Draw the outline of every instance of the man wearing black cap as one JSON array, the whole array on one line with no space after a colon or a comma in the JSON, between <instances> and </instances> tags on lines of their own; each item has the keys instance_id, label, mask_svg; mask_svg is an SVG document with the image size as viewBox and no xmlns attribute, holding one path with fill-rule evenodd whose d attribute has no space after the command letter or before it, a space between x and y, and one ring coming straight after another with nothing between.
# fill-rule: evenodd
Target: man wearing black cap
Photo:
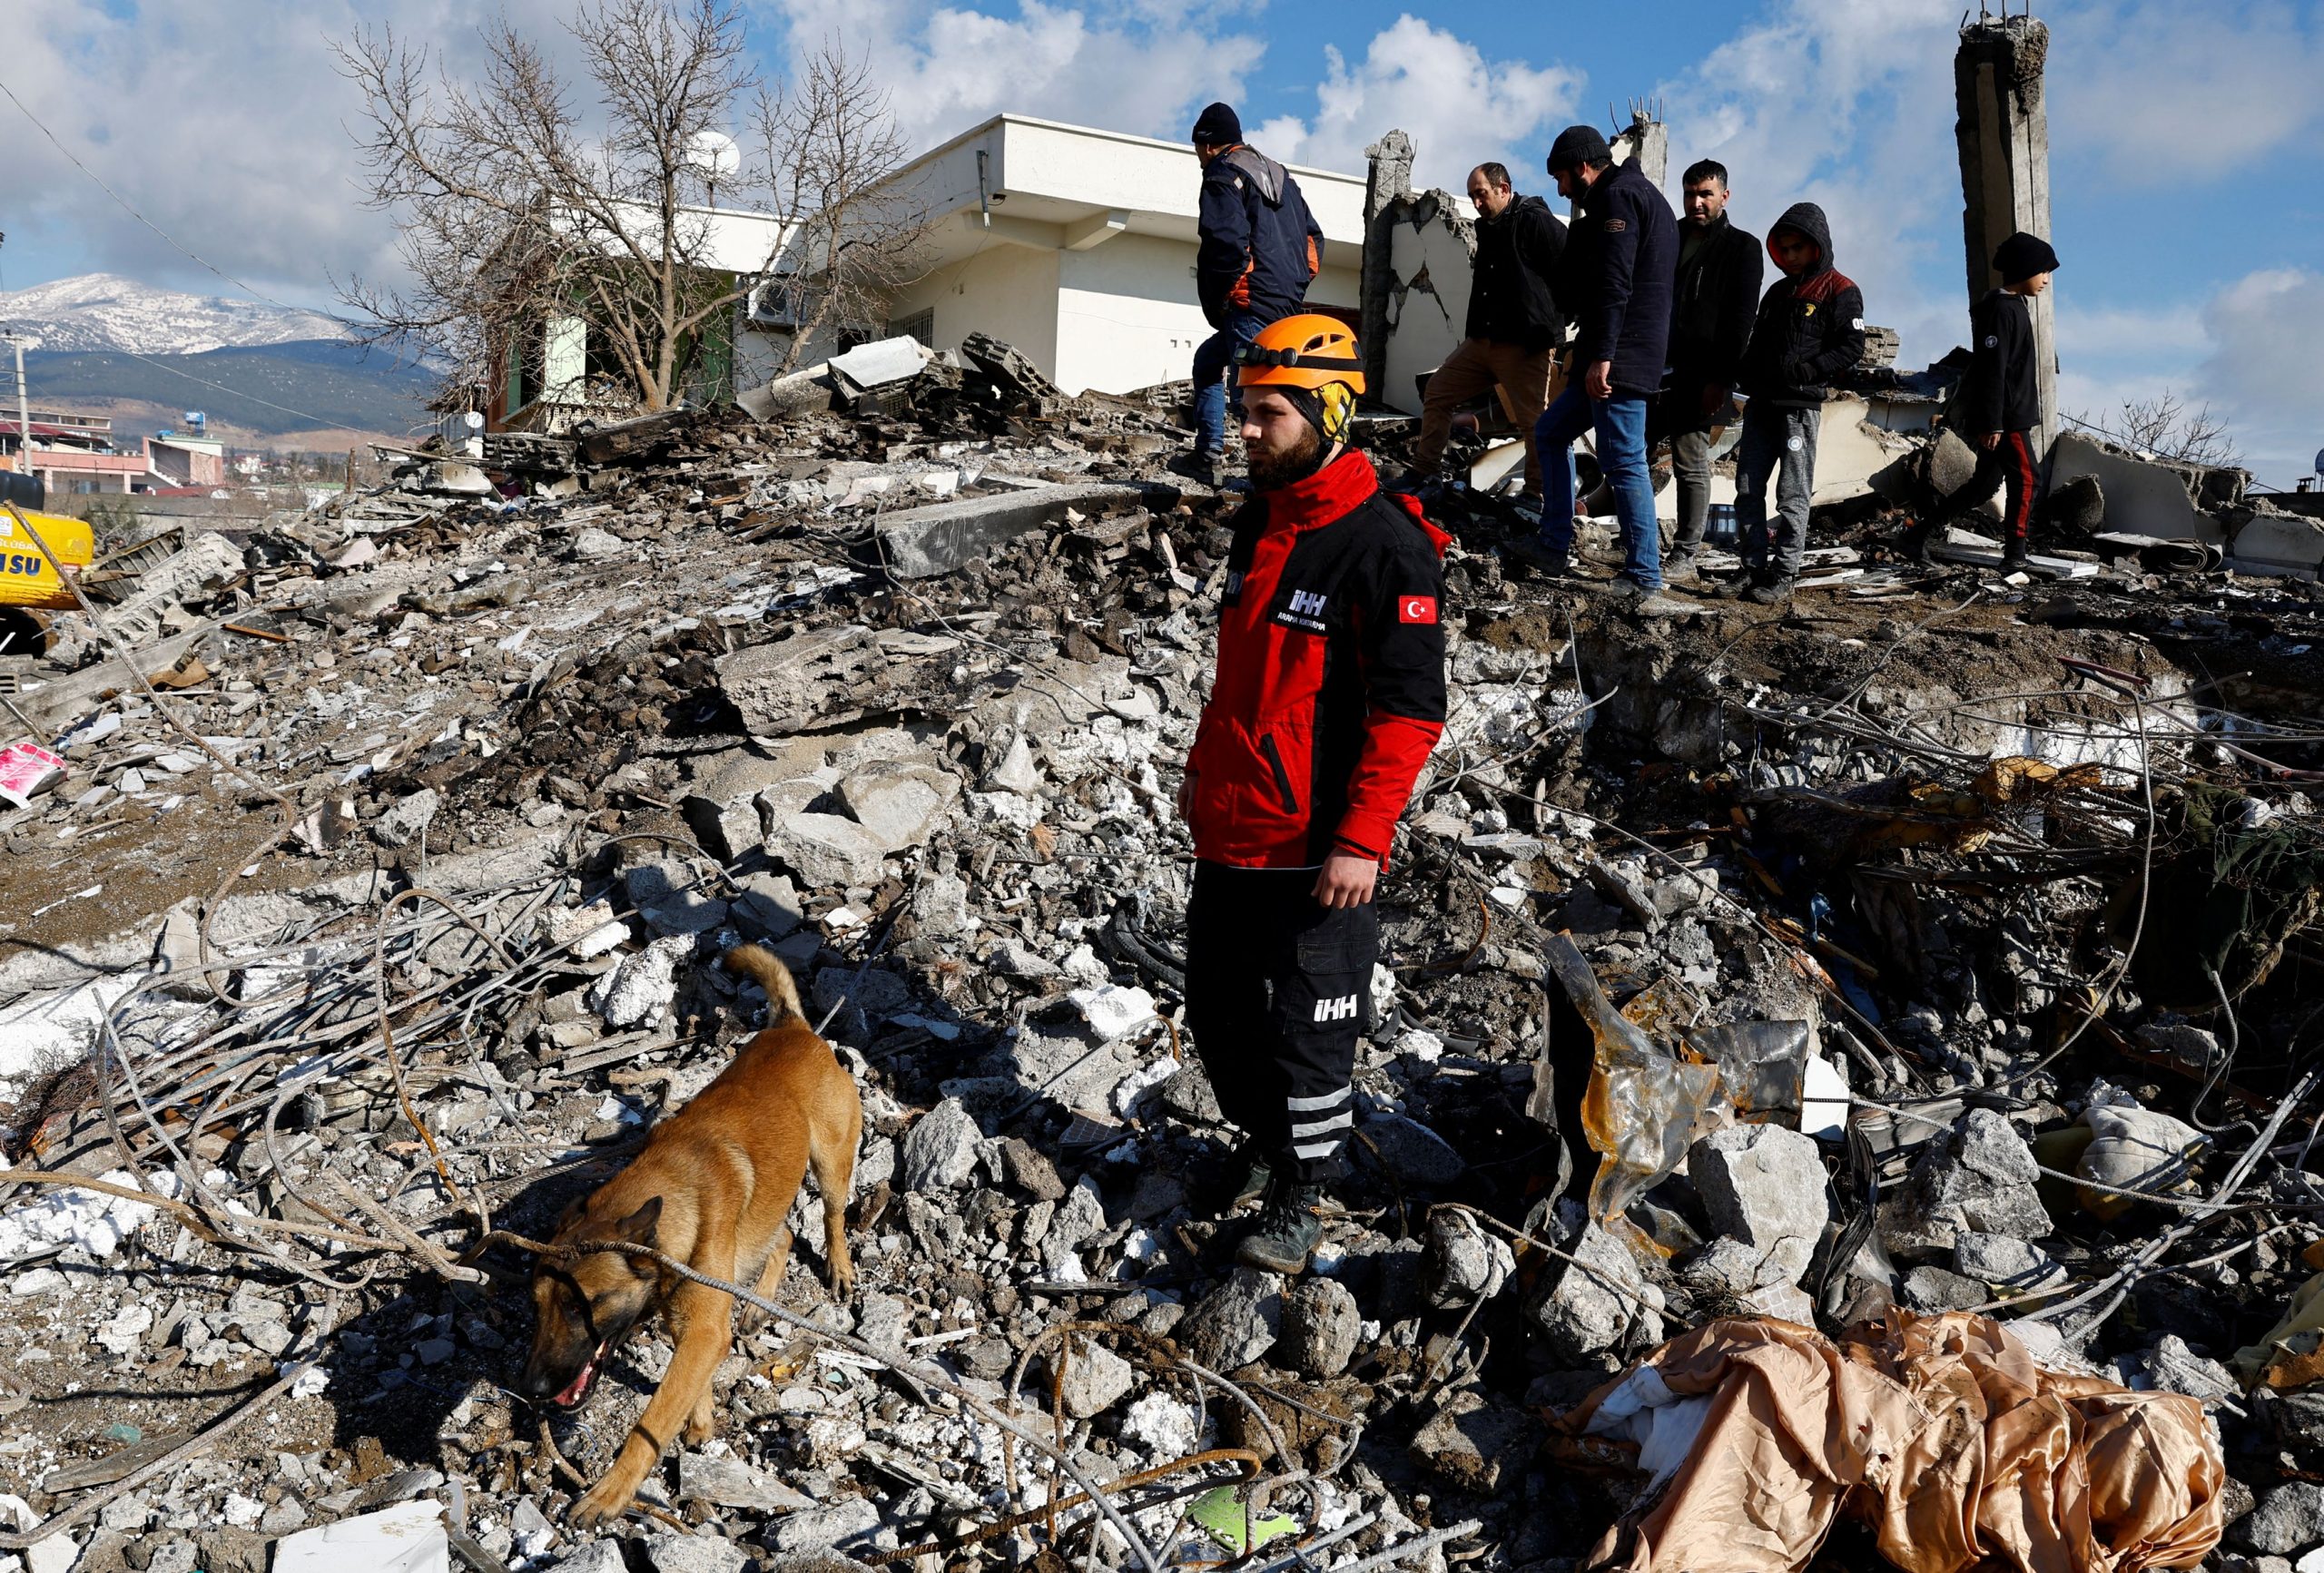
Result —
<instances>
[{"instance_id":1,"label":"man wearing black cap","mask_svg":"<svg viewBox=\"0 0 2324 1573\"><path fill-rule=\"evenodd\" d=\"M2019 231L1995 249L1994 267L2005 282L1972 307L1973 358L1947 419L1955 430L1978 452L1978 464L1970 480L1942 501L1935 516L1910 532L1903 544L1909 555L1925 558L1929 541L1956 519L1991 496L1997 486L2005 487L2002 570L2006 574L2023 567L2027 557L2031 515L2039 489L2039 471L2029 434L2042 424L2030 300L2045 293L2060 261L2047 241Z\"/></svg>"},{"instance_id":2,"label":"man wearing black cap","mask_svg":"<svg viewBox=\"0 0 2324 1573\"><path fill-rule=\"evenodd\" d=\"M1226 379L1238 350L1254 340L1262 328L1300 309L1308 285L1321 267L1323 237L1295 181L1282 166L1244 143L1238 114L1225 103L1213 103L1201 113L1190 134L1204 170L1198 208L1197 295L1213 334L1196 349L1193 369L1196 435L1194 451L1180 467L1209 486L1218 485L1226 429Z\"/></svg>"},{"instance_id":3,"label":"man wearing black cap","mask_svg":"<svg viewBox=\"0 0 2324 1573\"><path fill-rule=\"evenodd\" d=\"M1615 586L1647 614L1668 614L1684 607L1660 594L1659 538L1644 442L1648 405L1662 385L1679 248L1675 218L1667 201L1634 162L1615 167L1605 140L1592 126L1573 125L1559 134L1548 160L1549 173L1575 209L1553 293L1576 318L1571 379L1535 427L1544 501L1539 536L1514 547L1512 553L1552 575L1567 573L1574 530L1575 482L1570 445L1581 434L1594 430L1597 457L1615 497L1627 563Z\"/></svg>"}]
</instances>

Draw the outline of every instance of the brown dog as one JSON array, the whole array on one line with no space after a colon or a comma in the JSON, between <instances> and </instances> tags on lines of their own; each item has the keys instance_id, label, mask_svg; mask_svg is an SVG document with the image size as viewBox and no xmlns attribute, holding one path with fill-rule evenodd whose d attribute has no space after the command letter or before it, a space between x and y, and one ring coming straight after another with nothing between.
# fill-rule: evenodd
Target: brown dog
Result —
<instances>
[{"instance_id":1,"label":"brown dog","mask_svg":"<svg viewBox=\"0 0 2324 1573\"><path fill-rule=\"evenodd\" d=\"M861 1101L852 1078L804 1018L793 979L781 962L759 946L742 946L724 957L727 968L761 983L770 999L770 1025L744 1046L716 1080L654 1131L629 1167L567 1211L552 1243L562 1245L617 1239L647 1244L704 1273L773 1297L782 1283L793 1242L785 1219L810 1163L822 1194L832 1292L842 1302L852 1295L853 1272L842 1222L861 1132ZM634 1327L659 1308L667 1319L675 1354L658 1388L607 1474L574 1507L573 1520L585 1528L620 1515L683 1421L687 1441L705 1441L714 1430L712 1376L731 1348L734 1297L675 1275L651 1259L603 1251L538 1263L531 1283L538 1323L519 1389L527 1399L572 1411L583 1404L602 1363Z\"/></svg>"}]
</instances>

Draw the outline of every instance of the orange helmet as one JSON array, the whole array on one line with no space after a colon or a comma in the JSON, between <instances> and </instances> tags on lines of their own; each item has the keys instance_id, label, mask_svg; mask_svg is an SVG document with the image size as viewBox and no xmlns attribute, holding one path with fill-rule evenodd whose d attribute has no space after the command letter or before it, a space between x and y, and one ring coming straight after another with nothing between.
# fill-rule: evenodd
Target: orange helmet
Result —
<instances>
[{"instance_id":1,"label":"orange helmet","mask_svg":"<svg viewBox=\"0 0 2324 1573\"><path fill-rule=\"evenodd\" d=\"M1354 333L1340 321L1322 314L1305 313L1283 318L1262 329L1255 342L1237 351L1239 386L1282 385L1314 390L1333 383L1344 383L1356 395L1365 391L1365 380Z\"/></svg>"}]
</instances>

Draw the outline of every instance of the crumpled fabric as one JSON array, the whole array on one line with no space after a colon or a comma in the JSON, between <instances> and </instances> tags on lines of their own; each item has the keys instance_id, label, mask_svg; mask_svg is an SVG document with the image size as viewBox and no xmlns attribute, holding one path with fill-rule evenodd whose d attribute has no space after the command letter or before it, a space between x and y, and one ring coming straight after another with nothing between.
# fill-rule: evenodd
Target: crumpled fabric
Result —
<instances>
[{"instance_id":1,"label":"crumpled fabric","mask_svg":"<svg viewBox=\"0 0 2324 1573\"><path fill-rule=\"evenodd\" d=\"M1805 1568L1843 1511L1870 1527L1883 1556L1904 1573L1959 1573L1985 1562L2030 1573L2125 1573L2197 1565L2221 1540L2225 1473L2220 1440L2198 1401L2181 1394L2131 1391L2103 1379L2046 1371L1999 1322L1962 1312L1925 1318L1900 1310L1851 1329L1838 1344L1810 1329L1768 1318L1715 1320L1664 1345L1644 1362L1658 1381L1641 1383L1636 1371L1600 1389L1560 1422L1568 1435L1603 1446L1640 1430L1633 1409L1642 1393L1669 1392L1671 1403L1708 1398L1709 1406L1685 1461L1603 1538L1582 1566L1595 1573L1769 1573Z\"/></svg>"}]
</instances>

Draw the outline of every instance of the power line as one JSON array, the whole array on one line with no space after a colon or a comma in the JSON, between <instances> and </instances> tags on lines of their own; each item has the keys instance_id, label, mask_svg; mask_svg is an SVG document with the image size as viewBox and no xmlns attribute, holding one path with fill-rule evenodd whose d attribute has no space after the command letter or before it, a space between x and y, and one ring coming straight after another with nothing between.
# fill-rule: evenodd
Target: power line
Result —
<instances>
[{"instance_id":1,"label":"power line","mask_svg":"<svg viewBox=\"0 0 2324 1573\"><path fill-rule=\"evenodd\" d=\"M268 295L219 268L189 249L137 210L78 158L12 91L4 81L0 81L0 91L68 161L119 206L175 250L207 270L259 300L285 310L309 311L312 309L292 307ZM336 321L344 321L328 313L314 312Z\"/></svg>"}]
</instances>

